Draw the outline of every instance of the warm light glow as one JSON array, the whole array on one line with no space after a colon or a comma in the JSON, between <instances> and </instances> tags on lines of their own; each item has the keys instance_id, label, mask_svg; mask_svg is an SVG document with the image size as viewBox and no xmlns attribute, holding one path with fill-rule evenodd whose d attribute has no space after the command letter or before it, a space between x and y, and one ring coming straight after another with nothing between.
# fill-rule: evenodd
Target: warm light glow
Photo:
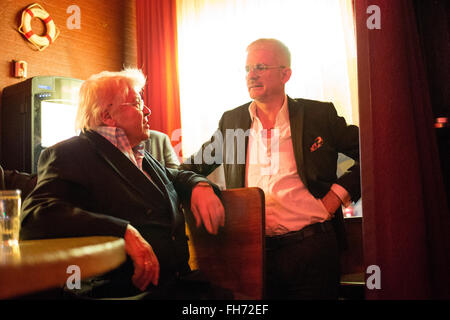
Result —
<instances>
[{"instance_id":1,"label":"warm light glow","mask_svg":"<svg viewBox=\"0 0 450 320\"><path fill-rule=\"evenodd\" d=\"M287 94L294 98L299 97L334 102L339 114L345 117L349 123L358 124L356 78L356 50L350 1L343 0L191 0L177 0L178 42L183 155L188 156L198 149L213 133L223 112L250 101L246 87L244 69L247 44L259 38L276 38L284 42L291 50L293 74L286 88Z\"/></svg>"},{"instance_id":2,"label":"warm light glow","mask_svg":"<svg viewBox=\"0 0 450 320\"><path fill-rule=\"evenodd\" d=\"M46 101L42 101L41 108L41 147L49 147L56 143L71 137L77 135L75 128L75 121L77 109L76 105L58 103Z\"/></svg>"}]
</instances>

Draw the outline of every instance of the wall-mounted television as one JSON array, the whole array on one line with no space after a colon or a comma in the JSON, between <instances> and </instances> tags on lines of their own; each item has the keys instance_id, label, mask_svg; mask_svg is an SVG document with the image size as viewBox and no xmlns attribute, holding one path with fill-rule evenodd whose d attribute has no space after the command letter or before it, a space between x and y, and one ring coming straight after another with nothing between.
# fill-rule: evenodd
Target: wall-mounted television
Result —
<instances>
[{"instance_id":1,"label":"wall-mounted television","mask_svg":"<svg viewBox=\"0 0 450 320\"><path fill-rule=\"evenodd\" d=\"M78 134L75 130L75 123L78 95L82 80L56 76L36 76L3 89L1 111L1 165L6 169L32 173L36 173L38 160L42 150L58 142Z\"/></svg>"}]
</instances>

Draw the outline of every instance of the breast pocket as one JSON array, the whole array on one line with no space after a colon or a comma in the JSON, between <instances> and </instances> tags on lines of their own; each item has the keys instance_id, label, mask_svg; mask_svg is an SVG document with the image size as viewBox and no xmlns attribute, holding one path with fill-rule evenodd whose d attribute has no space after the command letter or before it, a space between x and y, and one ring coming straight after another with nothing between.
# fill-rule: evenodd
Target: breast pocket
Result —
<instances>
[{"instance_id":1,"label":"breast pocket","mask_svg":"<svg viewBox=\"0 0 450 320\"><path fill-rule=\"evenodd\" d=\"M323 181L331 181L335 179L337 159L337 153L335 149L326 136L313 136L305 141L308 141L304 150L304 159L305 167L311 176L316 179Z\"/></svg>"}]
</instances>

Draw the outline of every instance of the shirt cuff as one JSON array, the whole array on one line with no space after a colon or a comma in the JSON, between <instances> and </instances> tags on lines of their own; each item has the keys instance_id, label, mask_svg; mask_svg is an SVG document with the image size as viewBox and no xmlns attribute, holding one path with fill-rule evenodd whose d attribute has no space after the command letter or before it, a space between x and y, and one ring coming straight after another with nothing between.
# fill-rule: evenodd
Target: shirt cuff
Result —
<instances>
[{"instance_id":1,"label":"shirt cuff","mask_svg":"<svg viewBox=\"0 0 450 320\"><path fill-rule=\"evenodd\" d=\"M351 198L349 194L346 189L341 186L337 184L333 184L331 187L331 191L333 191L340 199L344 207L349 207L347 206L351 205Z\"/></svg>"}]
</instances>

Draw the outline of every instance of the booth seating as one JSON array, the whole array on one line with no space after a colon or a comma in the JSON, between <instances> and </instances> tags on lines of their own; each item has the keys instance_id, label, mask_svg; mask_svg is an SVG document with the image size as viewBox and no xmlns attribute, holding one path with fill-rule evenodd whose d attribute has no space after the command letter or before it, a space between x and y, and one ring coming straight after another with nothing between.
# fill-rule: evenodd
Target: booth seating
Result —
<instances>
[{"instance_id":1,"label":"booth seating","mask_svg":"<svg viewBox=\"0 0 450 320\"><path fill-rule=\"evenodd\" d=\"M219 235L210 235L203 227L197 228L192 214L186 214L187 232L189 239L190 258L189 263L192 269L201 269L214 284L231 289L237 299L249 299L256 300L264 298L265 252L264 232L265 228L265 203L263 191L259 188L242 188L238 189L223 190L221 197L225 210L225 226L219 230ZM355 217L344 219L349 244L349 248L341 255L341 272L340 299L364 299L364 280L362 230L362 217ZM22 200L29 194L36 184L37 176L15 171L5 170L0 165L0 189L22 189Z\"/></svg>"},{"instance_id":2,"label":"booth seating","mask_svg":"<svg viewBox=\"0 0 450 320\"><path fill-rule=\"evenodd\" d=\"M190 258L189 263L192 269L200 269L215 284L232 290L236 299L249 299L256 300L264 298L264 275L265 257L264 242L265 200L263 191L259 188L252 187L226 190L222 191L222 200L225 210L225 226L219 229L218 235L210 235L203 227L197 228L195 224L195 220L192 214L186 214L187 232L189 239Z\"/></svg>"},{"instance_id":3,"label":"booth seating","mask_svg":"<svg viewBox=\"0 0 450 320\"><path fill-rule=\"evenodd\" d=\"M265 249L264 241L265 217L264 194L260 188L242 188L222 191L222 200L225 210L225 227L220 229L217 236L208 234L204 228L196 228L195 220L191 214L186 215L187 225L187 231L191 256L189 263L192 269L200 268L213 283L232 290L235 295L236 299L264 299ZM364 299L364 280L362 230L362 217L344 218L344 223L349 244L348 249L341 254L341 278L339 290L339 299L348 299L355 300Z\"/></svg>"}]
</instances>

